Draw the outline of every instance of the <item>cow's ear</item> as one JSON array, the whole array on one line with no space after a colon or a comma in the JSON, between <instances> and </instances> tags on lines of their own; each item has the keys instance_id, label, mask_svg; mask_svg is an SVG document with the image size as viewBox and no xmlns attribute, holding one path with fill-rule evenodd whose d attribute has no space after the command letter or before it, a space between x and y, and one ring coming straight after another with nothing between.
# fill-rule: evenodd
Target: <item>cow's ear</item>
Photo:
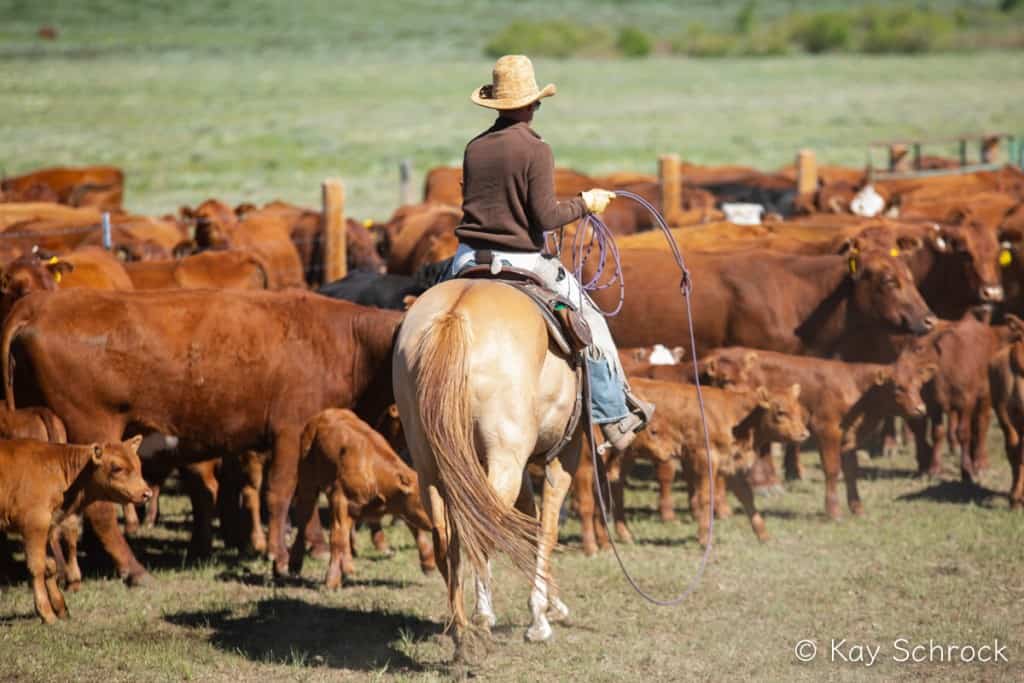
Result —
<instances>
[{"instance_id":1,"label":"cow's ear","mask_svg":"<svg viewBox=\"0 0 1024 683\"><path fill-rule=\"evenodd\" d=\"M685 357L686 355L686 350L681 346L677 346L672 349L672 355L678 365Z\"/></svg>"},{"instance_id":2,"label":"cow's ear","mask_svg":"<svg viewBox=\"0 0 1024 683\"><path fill-rule=\"evenodd\" d=\"M414 493L416 484L414 477L406 472L398 472L398 478L399 486L402 491L407 494Z\"/></svg>"},{"instance_id":3,"label":"cow's ear","mask_svg":"<svg viewBox=\"0 0 1024 683\"><path fill-rule=\"evenodd\" d=\"M913 252L921 249L925 244L919 237L911 235L904 235L897 238L896 242L898 247L898 251L908 251ZM897 252L894 256L899 256Z\"/></svg>"},{"instance_id":4,"label":"cow's ear","mask_svg":"<svg viewBox=\"0 0 1024 683\"><path fill-rule=\"evenodd\" d=\"M390 404L388 407L388 415L393 419L399 419L399 412L396 404Z\"/></svg>"},{"instance_id":5,"label":"cow's ear","mask_svg":"<svg viewBox=\"0 0 1024 683\"><path fill-rule=\"evenodd\" d=\"M704 362L704 372L710 377L714 378L717 374L717 363L715 359L711 359Z\"/></svg>"},{"instance_id":6,"label":"cow's ear","mask_svg":"<svg viewBox=\"0 0 1024 683\"><path fill-rule=\"evenodd\" d=\"M757 387L756 391L756 395L759 405L764 408L769 408L771 405L770 394L765 386L762 385Z\"/></svg>"},{"instance_id":7,"label":"cow's ear","mask_svg":"<svg viewBox=\"0 0 1024 683\"><path fill-rule=\"evenodd\" d=\"M860 250L860 243L858 239L854 237L850 237L843 241L839 246L836 252L837 254L852 255L857 255Z\"/></svg>"},{"instance_id":8,"label":"cow's ear","mask_svg":"<svg viewBox=\"0 0 1024 683\"><path fill-rule=\"evenodd\" d=\"M890 375L888 370L884 369L877 370L877 373L875 379L875 383L879 386L883 386L890 381Z\"/></svg>"},{"instance_id":9,"label":"cow's ear","mask_svg":"<svg viewBox=\"0 0 1024 683\"><path fill-rule=\"evenodd\" d=\"M791 385L790 390L791 397L795 400L799 398L801 391L801 386L798 382Z\"/></svg>"},{"instance_id":10,"label":"cow's ear","mask_svg":"<svg viewBox=\"0 0 1024 683\"><path fill-rule=\"evenodd\" d=\"M136 435L124 443L124 445L134 452L137 452L143 440L143 435Z\"/></svg>"},{"instance_id":11,"label":"cow's ear","mask_svg":"<svg viewBox=\"0 0 1024 683\"><path fill-rule=\"evenodd\" d=\"M91 448L92 452L91 455L91 459L92 463L96 465L100 465L102 461L103 449L99 444L92 444Z\"/></svg>"},{"instance_id":12,"label":"cow's ear","mask_svg":"<svg viewBox=\"0 0 1024 683\"><path fill-rule=\"evenodd\" d=\"M931 223L932 230L930 234L931 244L936 251L944 253L951 251L950 236L947 231L943 230L937 223Z\"/></svg>"},{"instance_id":13,"label":"cow's ear","mask_svg":"<svg viewBox=\"0 0 1024 683\"><path fill-rule=\"evenodd\" d=\"M1015 227L1005 227L1000 230L999 235L1000 241L1019 242L1024 239L1024 232Z\"/></svg>"},{"instance_id":14,"label":"cow's ear","mask_svg":"<svg viewBox=\"0 0 1024 683\"><path fill-rule=\"evenodd\" d=\"M183 219L188 220L192 220L196 217L194 210L188 206L183 205L179 207L179 214Z\"/></svg>"}]
</instances>

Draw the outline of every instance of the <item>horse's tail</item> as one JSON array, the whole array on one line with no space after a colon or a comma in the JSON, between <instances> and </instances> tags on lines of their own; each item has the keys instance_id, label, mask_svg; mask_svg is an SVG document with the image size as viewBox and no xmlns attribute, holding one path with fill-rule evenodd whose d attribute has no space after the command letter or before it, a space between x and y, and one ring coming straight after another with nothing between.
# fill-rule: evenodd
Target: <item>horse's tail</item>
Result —
<instances>
[{"instance_id":1,"label":"horse's tail","mask_svg":"<svg viewBox=\"0 0 1024 683\"><path fill-rule=\"evenodd\" d=\"M535 570L538 529L537 521L500 500L491 485L476 447L469 381L471 333L466 315L458 311L449 311L436 317L417 344L415 365L418 407L424 435L435 460L440 494L445 501L447 527L450 531L449 581L454 580L451 555L461 550L477 572L485 572L488 555L495 549L510 555L515 566L533 580Z\"/></svg>"}]
</instances>

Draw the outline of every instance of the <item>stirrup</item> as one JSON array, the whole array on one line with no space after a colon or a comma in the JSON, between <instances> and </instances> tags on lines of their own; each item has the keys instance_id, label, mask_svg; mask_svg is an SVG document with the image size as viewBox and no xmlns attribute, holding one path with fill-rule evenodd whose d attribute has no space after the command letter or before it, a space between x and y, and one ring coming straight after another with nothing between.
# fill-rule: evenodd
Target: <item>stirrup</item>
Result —
<instances>
[{"instance_id":1,"label":"stirrup","mask_svg":"<svg viewBox=\"0 0 1024 683\"><path fill-rule=\"evenodd\" d=\"M635 438L637 433L647 425L643 417L631 412L617 422L601 424L601 428L607 444L619 454L623 454Z\"/></svg>"}]
</instances>

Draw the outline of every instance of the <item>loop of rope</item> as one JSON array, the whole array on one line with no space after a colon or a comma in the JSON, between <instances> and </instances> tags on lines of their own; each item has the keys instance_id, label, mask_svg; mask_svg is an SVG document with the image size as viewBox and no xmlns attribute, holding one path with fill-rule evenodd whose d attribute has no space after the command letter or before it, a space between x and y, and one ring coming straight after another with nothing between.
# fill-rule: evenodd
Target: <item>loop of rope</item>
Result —
<instances>
[{"instance_id":1,"label":"loop of rope","mask_svg":"<svg viewBox=\"0 0 1024 683\"><path fill-rule=\"evenodd\" d=\"M685 303L694 378L708 466L709 524L708 539L696 573L680 595L667 599L659 599L644 591L629 571L612 537L612 527L609 521L609 505L605 502L600 481L600 474L603 470L603 463L594 447L592 434L588 434L594 471L594 484L608 539L618 564L629 584L644 600L658 606L674 606L681 603L696 590L704 574L712 550L714 535L714 470L704 402L700 383L691 303L692 281L679 247L663 216L644 198L631 192L617 191L616 196L634 200L651 213L658 227L664 234L681 273L679 289ZM597 274L586 284L593 285L597 282L603 269L605 256L612 255L615 271L610 282L605 287L620 281L620 302L612 313L601 312L608 317L616 315L623 305L625 289L619 252L611 232L597 216L589 215L580 223L580 228L593 226L591 240L586 250L588 254L596 238L600 263L597 267ZM574 245L573 269L580 281L585 260L582 246ZM590 418L589 424L593 424L589 395L583 398Z\"/></svg>"}]
</instances>

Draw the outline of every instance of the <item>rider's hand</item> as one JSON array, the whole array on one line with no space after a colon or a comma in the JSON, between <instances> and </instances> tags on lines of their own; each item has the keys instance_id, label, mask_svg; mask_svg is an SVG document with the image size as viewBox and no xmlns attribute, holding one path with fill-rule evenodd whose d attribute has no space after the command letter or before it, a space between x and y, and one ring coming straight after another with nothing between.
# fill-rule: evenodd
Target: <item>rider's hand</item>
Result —
<instances>
[{"instance_id":1,"label":"rider's hand","mask_svg":"<svg viewBox=\"0 0 1024 683\"><path fill-rule=\"evenodd\" d=\"M602 213L607 207L611 200L615 198L615 193L603 189L595 188L587 191L581 192L581 196L589 212L596 214Z\"/></svg>"}]
</instances>

